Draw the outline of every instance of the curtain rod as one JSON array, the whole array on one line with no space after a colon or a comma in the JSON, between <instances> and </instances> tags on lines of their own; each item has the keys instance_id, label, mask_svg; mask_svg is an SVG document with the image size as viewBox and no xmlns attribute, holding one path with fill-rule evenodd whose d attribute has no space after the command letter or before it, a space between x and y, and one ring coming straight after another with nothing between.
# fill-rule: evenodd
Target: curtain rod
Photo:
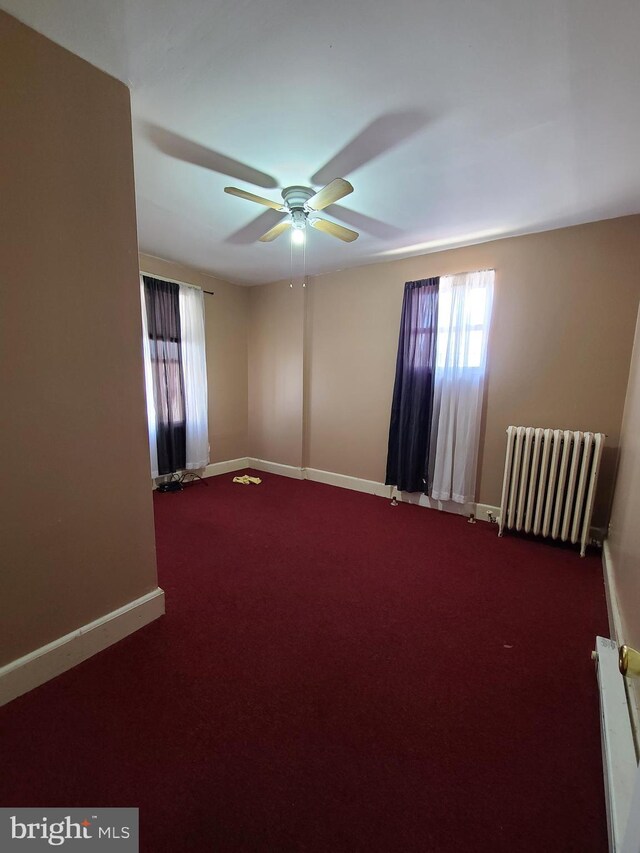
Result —
<instances>
[{"instance_id":1,"label":"curtain rod","mask_svg":"<svg viewBox=\"0 0 640 853\"><path fill-rule=\"evenodd\" d=\"M462 275L468 275L474 273L488 272L490 271L495 272L495 268L486 268L484 269L467 271L463 271L452 273L444 273L437 277L441 278L446 277L450 277Z\"/></svg>"},{"instance_id":2,"label":"curtain rod","mask_svg":"<svg viewBox=\"0 0 640 853\"><path fill-rule=\"evenodd\" d=\"M200 289L203 293L214 296L214 292L206 290L196 285L178 280L172 279L166 276L159 275L139 269L140 275L144 275L177 284L195 289Z\"/></svg>"}]
</instances>

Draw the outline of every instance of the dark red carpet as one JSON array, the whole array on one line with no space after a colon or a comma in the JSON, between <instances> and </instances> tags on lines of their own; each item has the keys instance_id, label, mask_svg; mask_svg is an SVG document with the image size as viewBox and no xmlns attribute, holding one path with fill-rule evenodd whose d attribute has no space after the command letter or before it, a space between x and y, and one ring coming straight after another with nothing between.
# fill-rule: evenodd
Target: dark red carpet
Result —
<instances>
[{"instance_id":1,"label":"dark red carpet","mask_svg":"<svg viewBox=\"0 0 640 853\"><path fill-rule=\"evenodd\" d=\"M276 851L424 853L428 851L599 852L607 850L596 683L590 655L596 633L608 633L599 554L580 559L575 550L508 536L499 540L494 526L407 505L392 508L385 499L264 474L261 486L232 485L231 474L189 487L182 493L155 495L160 583L167 593L167 616L0 711L0 804L10 806L139 806L143 851Z\"/></svg>"}]
</instances>

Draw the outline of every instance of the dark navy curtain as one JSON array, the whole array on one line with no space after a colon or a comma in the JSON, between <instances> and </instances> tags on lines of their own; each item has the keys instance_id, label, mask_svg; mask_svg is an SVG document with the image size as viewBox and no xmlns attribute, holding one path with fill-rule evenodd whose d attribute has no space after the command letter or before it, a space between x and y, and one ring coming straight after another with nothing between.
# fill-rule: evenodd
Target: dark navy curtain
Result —
<instances>
[{"instance_id":1,"label":"dark navy curtain","mask_svg":"<svg viewBox=\"0 0 640 853\"><path fill-rule=\"evenodd\" d=\"M183 370L181 348L181 330L179 306L179 286L173 283L143 275L154 390L154 399L157 421L157 440L158 474L168 474L184 469L186 465L186 418Z\"/></svg>"},{"instance_id":2,"label":"dark navy curtain","mask_svg":"<svg viewBox=\"0 0 640 853\"><path fill-rule=\"evenodd\" d=\"M438 317L438 299L439 277L405 283L390 424L385 484L397 486L398 490L412 492L427 492L429 445L433 399Z\"/></svg>"}]
</instances>

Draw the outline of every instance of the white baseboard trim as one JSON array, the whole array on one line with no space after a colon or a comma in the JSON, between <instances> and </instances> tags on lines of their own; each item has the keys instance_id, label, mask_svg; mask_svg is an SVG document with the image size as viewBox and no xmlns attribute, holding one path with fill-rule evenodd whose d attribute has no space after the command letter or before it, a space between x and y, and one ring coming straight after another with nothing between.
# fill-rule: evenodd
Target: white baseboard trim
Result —
<instances>
[{"instance_id":1,"label":"white baseboard trim","mask_svg":"<svg viewBox=\"0 0 640 853\"><path fill-rule=\"evenodd\" d=\"M436 501L423 494L404 492L399 492L393 487L378 481L374 481L317 469L308 468L302 469L306 479L390 499L395 495L398 501L429 508L466 516L473 513L477 519L489 522L488 512L491 512L495 518L499 517L500 511L499 507L475 503L459 504L452 501Z\"/></svg>"},{"instance_id":2,"label":"white baseboard trim","mask_svg":"<svg viewBox=\"0 0 640 853\"><path fill-rule=\"evenodd\" d=\"M613 564L609 542L605 539L603 543L602 552L602 559L605 593L610 633L610 637L616 641L618 645L624 643L622 623L613 569Z\"/></svg>"},{"instance_id":3,"label":"white baseboard trim","mask_svg":"<svg viewBox=\"0 0 640 853\"><path fill-rule=\"evenodd\" d=\"M255 469L300 480L304 479L391 499L395 493L399 501L467 516L473 513L477 519L489 522L488 512L492 512L495 518L499 518L500 511L499 507L477 503L460 504L450 501L435 501L422 494L402 492L396 492L395 488L380 482L312 468L301 468L249 457L247 466Z\"/></svg>"},{"instance_id":4,"label":"white baseboard trim","mask_svg":"<svg viewBox=\"0 0 640 853\"><path fill-rule=\"evenodd\" d=\"M261 471L300 480L304 479L304 469L292 466L249 457L248 460L248 467Z\"/></svg>"},{"instance_id":5,"label":"white baseboard trim","mask_svg":"<svg viewBox=\"0 0 640 853\"><path fill-rule=\"evenodd\" d=\"M618 646L625 644L625 634L616 586L614 564L608 539L604 539L602 549L602 563L610 636ZM624 679L631 722L636 749L640 755L640 691L633 680Z\"/></svg>"},{"instance_id":6,"label":"white baseboard trim","mask_svg":"<svg viewBox=\"0 0 640 853\"><path fill-rule=\"evenodd\" d=\"M396 498L400 501L423 507L460 515L467 517L473 514L477 520L488 522L490 521L488 513L491 512L496 519L499 519L500 512L500 508L490 505L471 502L462 504L451 501L442 501L431 498L425 494L405 492L396 492Z\"/></svg>"},{"instance_id":7,"label":"white baseboard trim","mask_svg":"<svg viewBox=\"0 0 640 853\"><path fill-rule=\"evenodd\" d=\"M204 468L197 469L193 472L187 471L182 471L178 473L184 474L193 473L205 478L216 476L243 469L248 467L249 461L247 457L242 457L236 459L210 463ZM152 490L156 490L158 483L165 480L165 475L162 475L157 478L152 478Z\"/></svg>"},{"instance_id":8,"label":"white baseboard trim","mask_svg":"<svg viewBox=\"0 0 640 853\"><path fill-rule=\"evenodd\" d=\"M501 511L501 507L480 503L475 503L475 513L476 519L487 522L491 522L490 513L494 520L494 523L499 524Z\"/></svg>"},{"instance_id":9,"label":"white baseboard trim","mask_svg":"<svg viewBox=\"0 0 640 853\"><path fill-rule=\"evenodd\" d=\"M633 845L625 846L624 841L631 811L635 779L638 771L628 710L628 702L625 689L625 680L618 670L618 651L616 641L597 636L595 650L596 672L599 688L601 736L604 785L610 853L621 853L625 851L638 850L636 837Z\"/></svg>"},{"instance_id":10,"label":"white baseboard trim","mask_svg":"<svg viewBox=\"0 0 640 853\"><path fill-rule=\"evenodd\" d=\"M203 477L215 476L249 468L299 480L308 480L390 499L395 495L399 501L451 513L467 516L473 513L477 520L489 522L489 512L499 521L500 508L492 505L475 503L459 504L452 501L436 501L422 494L396 491L394 487L375 481L318 469L297 467L252 457L244 457L236 459L207 465Z\"/></svg>"},{"instance_id":11,"label":"white baseboard trim","mask_svg":"<svg viewBox=\"0 0 640 853\"><path fill-rule=\"evenodd\" d=\"M304 472L305 479L347 489L379 496L391 499L391 493L392 487L376 481L372 481L351 476L324 471L318 469L306 468Z\"/></svg>"},{"instance_id":12,"label":"white baseboard trim","mask_svg":"<svg viewBox=\"0 0 640 853\"><path fill-rule=\"evenodd\" d=\"M157 588L151 592L55 640L0 668L0 707L68 670L97 653L105 649L164 614L165 610L164 590Z\"/></svg>"},{"instance_id":13,"label":"white baseboard trim","mask_svg":"<svg viewBox=\"0 0 640 853\"><path fill-rule=\"evenodd\" d=\"M202 475L203 477L207 477L217 476L243 469L249 467L249 461L248 456L236 459L213 463L206 466Z\"/></svg>"}]
</instances>

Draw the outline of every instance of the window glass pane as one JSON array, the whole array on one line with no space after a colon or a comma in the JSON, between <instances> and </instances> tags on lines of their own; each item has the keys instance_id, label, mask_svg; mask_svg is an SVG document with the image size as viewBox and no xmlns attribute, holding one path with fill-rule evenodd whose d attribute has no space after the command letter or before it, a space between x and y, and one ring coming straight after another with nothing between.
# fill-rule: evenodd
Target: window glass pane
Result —
<instances>
[{"instance_id":1,"label":"window glass pane","mask_svg":"<svg viewBox=\"0 0 640 853\"><path fill-rule=\"evenodd\" d=\"M437 367L444 367L448 343L448 327L440 325L439 324L436 345L436 363Z\"/></svg>"},{"instance_id":2,"label":"window glass pane","mask_svg":"<svg viewBox=\"0 0 640 853\"><path fill-rule=\"evenodd\" d=\"M451 299L452 296L450 287L446 287L441 284L438 296L438 310L439 324L448 327L450 320L452 306Z\"/></svg>"},{"instance_id":3,"label":"window glass pane","mask_svg":"<svg viewBox=\"0 0 640 853\"><path fill-rule=\"evenodd\" d=\"M446 365L472 369L481 367L483 351L486 346L486 323L487 293L486 288L481 286L468 290L464 297L464 305L457 300L455 310L452 298L452 288L447 276L441 279L441 289L439 295L438 332L436 356L436 367L443 369Z\"/></svg>"},{"instance_id":4,"label":"window glass pane","mask_svg":"<svg viewBox=\"0 0 640 853\"><path fill-rule=\"evenodd\" d=\"M484 333L482 330L476 330L469 333L469 344L466 365L462 364L459 366L466 366L472 368L480 368Z\"/></svg>"},{"instance_id":5,"label":"window glass pane","mask_svg":"<svg viewBox=\"0 0 640 853\"><path fill-rule=\"evenodd\" d=\"M468 312L468 321L470 325L480 325L484 324L486 300L486 289L479 287L471 290L467 297L465 307Z\"/></svg>"}]
</instances>

